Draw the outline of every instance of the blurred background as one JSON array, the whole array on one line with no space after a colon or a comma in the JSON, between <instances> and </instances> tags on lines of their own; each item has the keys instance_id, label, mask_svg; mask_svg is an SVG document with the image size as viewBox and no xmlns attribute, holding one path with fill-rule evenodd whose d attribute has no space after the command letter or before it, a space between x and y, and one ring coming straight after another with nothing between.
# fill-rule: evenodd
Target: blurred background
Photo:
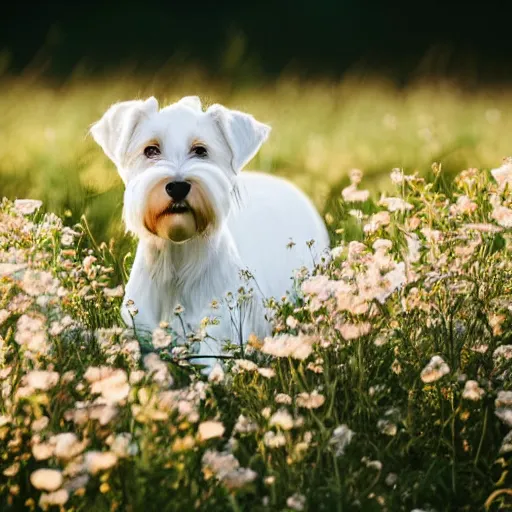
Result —
<instances>
[{"instance_id":1,"label":"blurred background","mask_svg":"<svg viewBox=\"0 0 512 512\"><path fill-rule=\"evenodd\" d=\"M97 240L122 239L121 213L123 188L114 168L88 135L88 128L113 102L154 95L164 104L193 93L201 96L205 104L217 102L249 112L274 128L270 140L249 167L288 177L309 193L324 214L337 200L351 168L361 168L365 174L363 185L373 191L390 189L388 174L393 167L402 167L407 172L429 173L433 162L440 162L448 174L470 167L497 167L512 151L512 40L510 26L511 2L389 2L362 0L233 1L90 2L11 2L2 8L0 27L0 196L41 198L48 209L65 216L71 224L85 214Z\"/></svg>"}]
</instances>

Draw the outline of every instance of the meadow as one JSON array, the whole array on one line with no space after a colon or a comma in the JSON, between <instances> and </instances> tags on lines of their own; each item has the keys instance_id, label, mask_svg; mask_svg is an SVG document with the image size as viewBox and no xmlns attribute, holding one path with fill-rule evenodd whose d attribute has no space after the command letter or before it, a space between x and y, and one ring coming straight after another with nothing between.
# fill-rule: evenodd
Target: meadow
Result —
<instances>
[{"instance_id":1,"label":"meadow","mask_svg":"<svg viewBox=\"0 0 512 512\"><path fill-rule=\"evenodd\" d=\"M309 82L285 75L271 83L240 84L216 82L197 71L165 68L155 75L138 77L133 69L94 79L82 75L79 67L72 76L59 82L42 79L37 72L19 77L4 77L0 81L0 132L0 194L9 198L28 197L43 200L46 209L77 223L85 213L92 232L100 241L123 240L121 217L123 187L114 168L88 134L89 127L113 102L155 95L162 106L185 95L198 94L205 104L219 103L248 112L274 128L271 137L249 167L277 174L292 180L309 194L323 213L336 206L341 189L348 184L348 171L355 167L364 171L365 185L373 192L390 190L387 176L392 168L398 167L410 172L429 173L432 162L441 162L445 172L452 175L468 167L493 168L510 154L509 134L512 129L512 92L505 89L484 89L471 92L453 84L421 80L402 89L381 78L350 76L340 82L324 81Z\"/></svg>"},{"instance_id":2,"label":"meadow","mask_svg":"<svg viewBox=\"0 0 512 512\"><path fill-rule=\"evenodd\" d=\"M418 83L402 90L380 80L347 79L341 83L302 83L288 76L275 83L237 87L209 82L197 72L170 79L167 73L136 82L129 73L93 80L78 74L62 84L44 83L39 77L5 78L0 84L2 138L0 149L0 226L0 510L109 510L400 511L503 510L512 507L512 163L508 160L512 94L496 91L468 93L451 85ZM245 110L274 127L271 138L250 167L289 177L312 196L330 228L334 247L309 272L299 268L293 280L294 295L269 301L275 313L273 336L263 339L251 336L244 347L230 344L231 355L206 378L190 361L216 318L206 318L183 346L166 323L147 336L122 324L119 309L132 241L122 233L122 188L112 166L87 135L87 128L114 101L155 94L163 103L196 92L209 101ZM250 278L237 295L222 297L237 315L253 289Z\"/></svg>"}]
</instances>

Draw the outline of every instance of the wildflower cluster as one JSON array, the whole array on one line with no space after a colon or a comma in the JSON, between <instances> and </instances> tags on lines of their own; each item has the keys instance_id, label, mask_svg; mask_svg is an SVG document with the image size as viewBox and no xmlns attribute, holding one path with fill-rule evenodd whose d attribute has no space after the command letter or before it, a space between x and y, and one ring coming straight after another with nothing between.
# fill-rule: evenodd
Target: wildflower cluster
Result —
<instances>
[{"instance_id":1,"label":"wildflower cluster","mask_svg":"<svg viewBox=\"0 0 512 512\"><path fill-rule=\"evenodd\" d=\"M469 168L448 184L440 166L433 166L432 181L393 168L390 179L397 192L372 201L358 169L350 172L351 185L341 193L339 219L332 218L336 246L317 263L313 273L298 269L294 294L271 302L274 308L273 335L261 340L251 335L244 348L232 339L233 358L218 362L206 378L190 364L190 346L164 323L146 337L121 324L118 314L122 285L114 280L117 273L100 248L87 249L79 227L66 229L56 216L38 214L39 202L2 202L0 216L0 507L86 509L241 510L444 510L506 507L511 492L512 426L512 164L509 160L490 173ZM250 298L250 290L231 298L234 311L241 296ZM206 342L200 332L188 341ZM178 326L183 309L175 309Z\"/></svg>"}]
</instances>

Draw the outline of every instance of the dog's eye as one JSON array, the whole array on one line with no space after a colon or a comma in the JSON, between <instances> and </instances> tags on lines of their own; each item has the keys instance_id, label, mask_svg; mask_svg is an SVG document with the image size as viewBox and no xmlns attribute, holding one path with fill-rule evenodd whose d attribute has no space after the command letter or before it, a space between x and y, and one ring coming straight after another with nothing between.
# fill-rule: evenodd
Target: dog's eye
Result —
<instances>
[{"instance_id":1,"label":"dog's eye","mask_svg":"<svg viewBox=\"0 0 512 512\"><path fill-rule=\"evenodd\" d=\"M144 155L148 158L154 158L159 155L161 154L160 148L158 146L154 145L149 145L151 146L147 146L144 150Z\"/></svg>"},{"instance_id":2,"label":"dog's eye","mask_svg":"<svg viewBox=\"0 0 512 512\"><path fill-rule=\"evenodd\" d=\"M191 152L192 154L201 158L203 158L207 156L208 154L207 148L201 145L197 145L193 147L192 146Z\"/></svg>"}]
</instances>

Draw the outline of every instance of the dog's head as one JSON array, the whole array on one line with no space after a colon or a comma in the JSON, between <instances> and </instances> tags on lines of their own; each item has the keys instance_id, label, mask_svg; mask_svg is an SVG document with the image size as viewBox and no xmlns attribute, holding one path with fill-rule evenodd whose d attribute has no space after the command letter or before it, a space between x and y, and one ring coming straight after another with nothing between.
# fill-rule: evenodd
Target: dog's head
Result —
<instances>
[{"instance_id":1,"label":"dog's head","mask_svg":"<svg viewBox=\"0 0 512 512\"><path fill-rule=\"evenodd\" d=\"M178 243L188 240L198 235L207 235L219 228L229 213L237 174L254 156L269 134L270 128L244 113L228 109L220 105L213 105L203 112L199 97L188 97L160 110L156 99L152 97L144 101L129 101L114 104L91 129L93 137L116 166L125 184L124 216L127 228L140 236L152 235Z\"/></svg>"}]
</instances>

